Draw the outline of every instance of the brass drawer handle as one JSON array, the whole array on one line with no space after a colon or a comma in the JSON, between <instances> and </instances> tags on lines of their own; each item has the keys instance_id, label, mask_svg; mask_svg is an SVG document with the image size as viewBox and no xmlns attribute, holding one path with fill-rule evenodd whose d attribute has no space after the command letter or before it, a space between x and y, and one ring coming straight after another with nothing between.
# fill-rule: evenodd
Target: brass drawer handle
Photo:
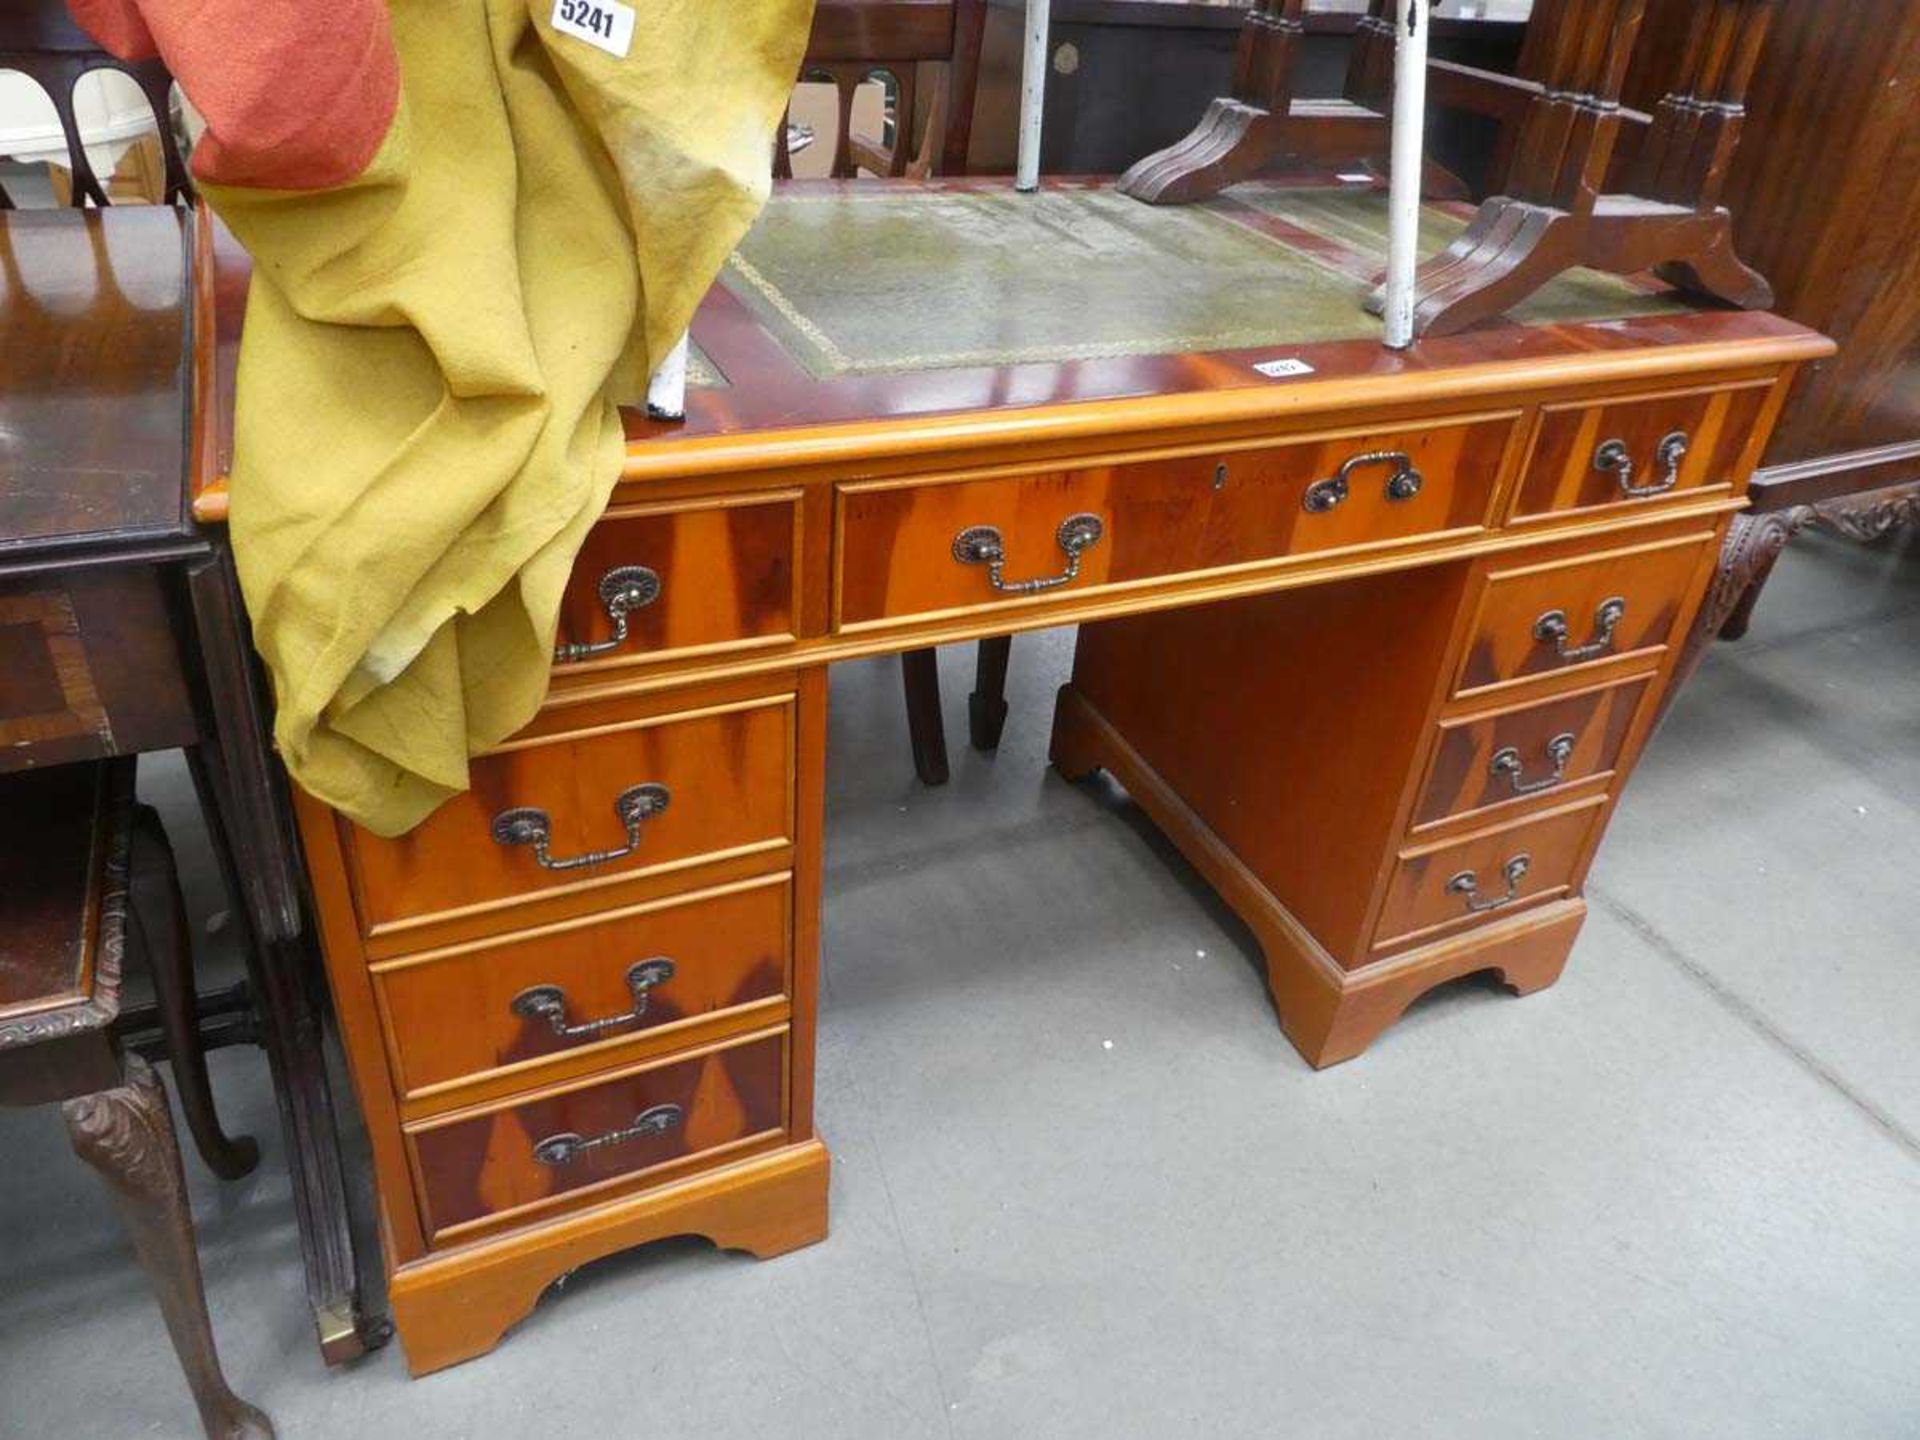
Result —
<instances>
[{"instance_id":1,"label":"brass drawer handle","mask_svg":"<svg viewBox=\"0 0 1920 1440\"><path fill-rule=\"evenodd\" d=\"M1361 468L1384 464L1394 466L1385 486L1386 497L1392 501L1404 501L1418 494L1423 484L1423 475L1413 465L1408 452L1383 450L1360 453L1344 462L1335 476L1314 482L1305 491L1302 502L1304 509L1312 513L1330 512L1349 497L1352 472Z\"/></svg>"},{"instance_id":2,"label":"brass drawer handle","mask_svg":"<svg viewBox=\"0 0 1920 1440\"><path fill-rule=\"evenodd\" d=\"M953 558L962 565L987 565L989 585L996 592L1019 595L1039 593L1070 584L1080 575L1083 553L1097 544L1104 536L1104 524L1098 515L1077 512L1063 520L1055 532L1056 542L1069 558L1065 570L1057 575L1010 582L1004 578L1005 550L1004 537L998 528L990 525L972 526L962 530L955 538L951 547Z\"/></svg>"},{"instance_id":3,"label":"brass drawer handle","mask_svg":"<svg viewBox=\"0 0 1920 1440\"><path fill-rule=\"evenodd\" d=\"M621 647L628 638L628 617L631 612L652 604L661 593L661 581L657 572L646 566L617 566L604 574L597 588L600 600L613 626L613 632L609 638L595 642L568 642L557 645L554 659L559 663L569 663L611 652Z\"/></svg>"},{"instance_id":4,"label":"brass drawer handle","mask_svg":"<svg viewBox=\"0 0 1920 1440\"><path fill-rule=\"evenodd\" d=\"M647 1013L651 989L673 978L676 967L672 961L662 956L635 962L625 976L632 998L629 1012L577 1023L568 1023L565 990L559 985L543 984L530 987L516 995L510 1005L511 1012L521 1018L547 1022L556 1036L569 1041L592 1038L614 1029L640 1021Z\"/></svg>"},{"instance_id":5,"label":"brass drawer handle","mask_svg":"<svg viewBox=\"0 0 1920 1440\"><path fill-rule=\"evenodd\" d=\"M1514 795L1525 795L1553 788L1564 781L1566 768L1575 748L1576 738L1573 733L1561 733L1548 742L1545 754L1551 765L1551 773L1535 780L1524 780L1524 762L1517 747L1504 747L1491 757L1489 772L1491 779L1508 778Z\"/></svg>"},{"instance_id":6,"label":"brass drawer handle","mask_svg":"<svg viewBox=\"0 0 1920 1440\"><path fill-rule=\"evenodd\" d=\"M1518 887L1531 868L1531 856L1524 852L1509 859L1501 870L1507 884L1505 894L1489 898L1480 898L1477 874L1471 870L1459 872L1450 878L1445 886L1447 893L1465 897L1467 912L1482 913L1496 910L1514 902L1518 897Z\"/></svg>"},{"instance_id":7,"label":"brass drawer handle","mask_svg":"<svg viewBox=\"0 0 1920 1440\"><path fill-rule=\"evenodd\" d=\"M532 1157L539 1163L550 1166L565 1165L592 1151L667 1132L683 1121L684 1113L680 1105L662 1104L651 1107L639 1115L630 1126L587 1139L574 1132L565 1132L544 1138L535 1144Z\"/></svg>"},{"instance_id":8,"label":"brass drawer handle","mask_svg":"<svg viewBox=\"0 0 1920 1440\"><path fill-rule=\"evenodd\" d=\"M1533 633L1539 643L1553 645L1559 658L1564 662L1575 663L1596 658L1613 651L1618 624L1625 616L1627 605L1626 598L1616 596L1603 601L1596 609L1591 636L1585 644L1570 647L1566 642L1569 636L1568 619L1565 610L1556 609L1543 613L1535 622Z\"/></svg>"},{"instance_id":9,"label":"brass drawer handle","mask_svg":"<svg viewBox=\"0 0 1920 1440\"><path fill-rule=\"evenodd\" d=\"M1681 463L1691 447L1685 431L1673 431L1660 441L1656 451L1656 464L1664 470L1663 478L1651 484L1636 487L1633 483L1634 464L1627 443L1618 439L1607 440L1597 448L1592 462L1594 469L1614 474L1624 498L1645 498L1670 491L1679 483Z\"/></svg>"},{"instance_id":10,"label":"brass drawer handle","mask_svg":"<svg viewBox=\"0 0 1920 1440\"><path fill-rule=\"evenodd\" d=\"M648 783L632 787L618 795L613 809L626 830L626 843L621 847L595 851L558 860L550 854L551 820L547 811L537 807L517 807L502 811L491 822L491 837L501 846L532 845L535 858L540 867L555 871L576 870L624 858L638 850L643 823L667 810L671 791L662 784Z\"/></svg>"}]
</instances>

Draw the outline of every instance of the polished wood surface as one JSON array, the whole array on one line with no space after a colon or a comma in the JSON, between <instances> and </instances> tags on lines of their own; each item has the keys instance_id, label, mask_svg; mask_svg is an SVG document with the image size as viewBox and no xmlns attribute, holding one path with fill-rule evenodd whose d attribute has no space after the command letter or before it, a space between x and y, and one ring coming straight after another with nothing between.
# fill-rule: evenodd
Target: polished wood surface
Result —
<instances>
[{"instance_id":1,"label":"polished wood surface","mask_svg":"<svg viewBox=\"0 0 1920 1440\"><path fill-rule=\"evenodd\" d=\"M511 1219L531 1209L549 1213L557 1202L604 1198L615 1188L684 1174L690 1167L741 1158L742 1149L777 1143L783 1130L786 1058L783 1033L775 1032L589 1083L544 1093L500 1108L436 1120L408 1131L427 1228L437 1239L486 1218ZM661 1127L556 1161L543 1161L535 1152L541 1142L569 1136L588 1142L626 1135L649 1111L662 1111Z\"/></svg>"},{"instance_id":2,"label":"polished wood surface","mask_svg":"<svg viewBox=\"0 0 1920 1440\"><path fill-rule=\"evenodd\" d=\"M414 1100L500 1071L550 1075L557 1059L605 1064L609 1059L686 1043L689 1033L727 1020L742 1028L785 1017L793 904L790 876L784 872L712 890L602 913L525 933L413 955L374 966L375 985L390 1041L395 1079L403 1099ZM561 990L560 1025L515 1007L517 998L542 985ZM665 979L647 986L638 1005L629 972L662 961L673 968ZM563 1035L562 1024L588 1033ZM586 1028L629 1017L602 1030Z\"/></svg>"},{"instance_id":3,"label":"polished wood surface","mask_svg":"<svg viewBox=\"0 0 1920 1440\"><path fill-rule=\"evenodd\" d=\"M1579 862L1600 822L1604 797L1596 797L1542 816L1402 851L1381 907L1372 949L1375 955L1445 936L1568 894L1578 879ZM1472 876L1473 892L1469 895L1459 881L1461 876ZM1518 863L1527 867L1516 879L1508 868Z\"/></svg>"},{"instance_id":4,"label":"polished wood surface","mask_svg":"<svg viewBox=\"0 0 1920 1440\"><path fill-rule=\"evenodd\" d=\"M1396 403L1499 403L1512 392L1562 384L1588 392L1723 366L1732 355L1757 368L1821 359L1832 348L1804 328L1767 313L1705 309L1592 324L1522 324L1499 318L1462 335L1429 337L1408 352L1388 351L1371 339L1287 345L1283 353L1313 367L1311 379L1267 380L1252 365L1276 358L1274 349L1207 351L813 377L724 286L708 293L693 323L693 337L731 383L689 391L687 419L677 424L650 421L638 408L624 411L630 441L626 480L643 487L622 496L650 503L674 492L689 498L713 494L713 478L790 487L766 469L770 446L787 462L807 468L872 460L907 469L913 456L975 449L998 442L1045 455L1040 447L1155 428L1239 424L1270 433L1303 415L1376 410L1389 392ZM217 223L209 220L201 281L210 389L204 464L196 468L195 516L207 523L225 519L231 448L232 379L250 269L246 256ZM1378 261L1293 231L1286 240L1322 251L1327 262L1358 274ZM959 178L915 182L925 191L1004 188L1003 180ZM855 191L868 181L794 181L808 193ZM1047 180L1050 188L1100 182Z\"/></svg>"},{"instance_id":5,"label":"polished wood surface","mask_svg":"<svg viewBox=\"0 0 1920 1440\"><path fill-rule=\"evenodd\" d=\"M189 294L182 214L170 208L142 207L77 215L51 210L6 213L0 236L0 449L7 482L0 494L0 564L10 552L84 551L92 543L174 539L184 522L185 387L190 365Z\"/></svg>"},{"instance_id":6,"label":"polished wood surface","mask_svg":"<svg viewBox=\"0 0 1920 1440\"><path fill-rule=\"evenodd\" d=\"M0 579L0 772L194 744L202 730L191 696L165 570L157 565L135 564L37 571L15 580Z\"/></svg>"},{"instance_id":7,"label":"polished wood surface","mask_svg":"<svg viewBox=\"0 0 1920 1440\"><path fill-rule=\"evenodd\" d=\"M1203 450L1197 454L1004 478L845 484L839 489L837 623L842 630L875 621L996 602L983 567L954 563L955 538L969 526L992 525L1002 533L1009 581L1058 575L1065 562L1055 532L1070 515L1093 512L1102 518L1106 533L1084 554L1075 592L1313 552L1484 526L1514 429L1512 413L1452 425L1338 434L1281 447ZM1344 489L1326 488L1326 509L1307 508L1308 487L1337 480L1349 472ZM1390 487L1410 470L1420 476L1416 491L1402 499Z\"/></svg>"},{"instance_id":8,"label":"polished wood surface","mask_svg":"<svg viewBox=\"0 0 1920 1440\"><path fill-rule=\"evenodd\" d=\"M1674 639L1687 583L1717 539L1716 531L1689 524L1673 535L1649 536L1617 549L1542 558L1530 555L1487 567L1475 600L1471 634L1463 655L1456 688L1463 694L1485 692L1531 676L1589 670L1624 657L1631 661L1655 658ZM1551 615L1565 618L1565 644L1543 631L1542 619ZM1610 625L1604 613L1609 600L1623 601L1619 618Z\"/></svg>"},{"instance_id":9,"label":"polished wood surface","mask_svg":"<svg viewBox=\"0 0 1920 1440\"><path fill-rule=\"evenodd\" d=\"M644 567L657 579L658 595L626 614L626 642L572 663L595 671L794 638L798 620L799 507L797 494L743 497L718 505L612 506L584 543L562 602L559 627L560 645L607 646L615 634L613 617L599 590L604 577L623 567Z\"/></svg>"},{"instance_id":10,"label":"polished wood surface","mask_svg":"<svg viewBox=\"0 0 1920 1440\"><path fill-rule=\"evenodd\" d=\"M473 760L471 789L453 798L413 831L390 840L342 821L363 925L372 936L461 912L486 912L494 925L512 924L510 909L517 898L550 889L603 891L612 883L669 867L680 869L728 854L784 846L793 837L791 779L795 758L793 694L781 692L662 716L626 717L613 702L545 715L519 737ZM663 785L671 794L665 809L644 819L631 854L566 870L541 865L531 845L499 843L492 836L494 818L518 807L538 807L551 819L551 858L561 862L624 846L628 837L614 803L625 791L643 784Z\"/></svg>"},{"instance_id":11,"label":"polished wood surface","mask_svg":"<svg viewBox=\"0 0 1920 1440\"><path fill-rule=\"evenodd\" d=\"M1644 677L1443 721L1411 827L1415 833L1449 819L1480 816L1512 807L1531 795L1580 789L1612 777L1651 682Z\"/></svg>"},{"instance_id":12,"label":"polished wood surface","mask_svg":"<svg viewBox=\"0 0 1920 1440\"><path fill-rule=\"evenodd\" d=\"M1771 386L1761 382L1738 388L1696 391L1666 396L1621 398L1599 406L1554 406L1543 413L1514 510L1516 519L1557 511L1637 504L1640 500L1626 493L1629 487L1679 494L1708 485L1728 485L1728 477L1749 473L1757 456L1760 411L1770 398ZM1661 449L1669 436L1679 437L1679 460L1668 461ZM1616 447L1626 466L1601 464L1606 447Z\"/></svg>"},{"instance_id":13,"label":"polished wood surface","mask_svg":"<svg viewBox=\"0 0 1920 1440\"><path fill-rule=\"evenodd\" d=\"M496 1346L506 1331L526 1317L554 1280L593 1260L666 1237L700 1233L718 1247L768 1259L826 1238L829 1158L822 1143L807 1141L601 1204L485 1242L456 1246L397 1270L392 1277L392 1303L412 1372L424 1374L479 1357Z\"/></svg>"},{"instance_id":14,"label":"polished wood surface","mask_svg":"<svg viewBox=\"0 0 1920 1440\"><path fill-rule=\"evenodd\" d=\"M1077 704L1096 714L1185 806L1200 815L1220 843L1337 958L1351 961L1359 952L1375 893L1383 836L1394 830L1405 782L1403 757L1420 745L1443 682L1446 651L1466 577L1458 564L1422 568L1379 581L1351 581L1086 625L1080 633L1071 688ZM1356 637L1366 638L1367 702L1357 705L1352 690ZM1076 768L1062 757L1061 720L1056 717L1055 764L1071 778ZM1237 756L1265 756L1265 763L1235 764Z\"/></svg>"}]
</instances>

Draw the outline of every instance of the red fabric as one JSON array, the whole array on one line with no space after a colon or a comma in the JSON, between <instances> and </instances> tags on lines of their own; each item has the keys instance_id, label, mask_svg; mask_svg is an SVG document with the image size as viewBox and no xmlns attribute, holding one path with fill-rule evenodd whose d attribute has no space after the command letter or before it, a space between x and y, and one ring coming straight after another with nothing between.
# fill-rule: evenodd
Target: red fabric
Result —
<instances>
[{"instance_id":1,"label":"red fabric","mask_svg":"<svg viewBox=\"0 0 1920 1440\"><path fill-rule=\"evenodd\" d=\"M400 100L400 73L386 9L380 0L67 0L74 18L109 52L126 59L161 56L209 127L194 151L193 171L199 179L220 185L323 190L351 181L365 169L389 131Z\"/></svg>"}]
</instances>

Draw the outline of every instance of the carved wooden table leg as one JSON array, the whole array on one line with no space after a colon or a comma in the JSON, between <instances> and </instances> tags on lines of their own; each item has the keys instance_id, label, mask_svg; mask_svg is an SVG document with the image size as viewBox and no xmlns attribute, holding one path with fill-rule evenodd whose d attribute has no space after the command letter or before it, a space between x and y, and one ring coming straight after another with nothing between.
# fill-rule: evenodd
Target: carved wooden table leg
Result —
<instances>
[{"instance_id":1,"label":"carved wooden table leg","mask_svg":"<svg viewBox=\"0 0 1920 1440\"><path fill-rule=\"evenodd\" d=\"M1257 172L1280 152L1292 102L1294 66L1303 30L1303 0L1256 0L1255 8L1247 14L1240 37L1232 96L1215 98L1193 131L1184 139L1135 163L1116 183L1117 190L1152 204L1179 204L1203 198Z\"/></svg>"},{"instance_id":2,"label":"carved wooden table leg","mask_svg":"<svg viewBox=\"0 0 1920 1440\"><path fill-rule=\"evenodd\" d=\"M1743 632L1755 598L1787 543L1812 517L1808 507L1794 507L1780 510L1736 515L1731 521L1721 551L1717 571L1686 640L1661 706L1662 718L1717 638L1737 639Z\"/></svg>"},{"instance_id":3,"label":"carved wooden table leg","mask_svg":"<svg viewBox=\"0 0 1920 1440\"><path fill-rule=\"evenodd\" d=\"M65 1101L63 1108L74 1150L106 1182L158 1299L169 1332L209 1437L270 1437L275 1433L266 1415L231 1392L221 1371L209 1322L180 1158L164 1091L146 1062L127 1056L124 1086Z\"/></svg>"},{"instance_id":4,"label":"carved wooden table leg","mask_svg":"<svg viewBox=\"0 0 1920 1440\"><path fill-rule=\"evenodd\" d=\"M158 1012L183 1109L198 1152L211 1170L222 1179L237 1179L251 1172L259 1162L259 1147L251 1137L228 1138L221 1127L211 1091L204 1048L195 1016L190 932L173 854L157 813L149 806L137 805L134 812L135 898L128 914L146 957L155 991ZM160 892L159 915L149 920L139 894L141 877L150 875Z\"/></svg>"},{"instance_id":5,"label":"carved wooden table leg","mask_svg":"<svg viewBox=\"0 0 1920 1440\"><path fill-rule=\"evenodd\" d=\"M307 1295L322 1352L329 1363L340 1363L387 1342L391 1323L365 1304L351 1227L316 983L318 970L302 906L297 854L267 737L271 733L253 682L251 645L230 551L222 534L211 559L187 570L187 587L217 734L187 754L221 873L249 931L249 979L257 999L286 1148L305 1269Z\"/></svg>"}]
</instances>

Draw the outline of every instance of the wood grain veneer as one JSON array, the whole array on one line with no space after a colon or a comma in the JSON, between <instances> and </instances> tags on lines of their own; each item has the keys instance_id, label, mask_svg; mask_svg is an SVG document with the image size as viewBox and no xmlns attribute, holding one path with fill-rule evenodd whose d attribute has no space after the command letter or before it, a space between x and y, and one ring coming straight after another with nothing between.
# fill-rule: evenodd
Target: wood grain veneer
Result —
<instances>
[{"instance_id":1,"label":"wood grain veneer","mask_svg":"<svg viewBox=\"0 0 1920 1440\"><path fill-rule=\"evenodd\" d=\"M1414 833L1454 819L1477 817L1528 805L1551 793L1555 799L1606 780L1614 773L1653 677L1643 676L1442 720L1412 820Z\"/></svg>"},{"instance_id":2,"label":"wood grain veneer","mask_svg":"<svg viewBox=\"0 0 1920 1440\"><path fill-rule=\"evenodd\" d=\"M1106 533L1083 554L1076 594L1112 585L1432 534L1483 528L1514 439L1516 411L1467 420L1311 437L1283 447L1218 448L1161 459L1080 467L1018 476L875 482L841 486L838 523L838 624L843 629L887 619L1003 602L981 566L958 566L951 557L956 536L969 526L992 525L1004 535L1009 581L1058 575L1065 562L1055 531L1071 514L1096 514ZM1371 454L1405 458L1359 465L1351 471L1345 500L1312 512L1303 503L1309 486L1338 477L1349 463ZM1419 474L1418 490L1405 499L1388 494L1388 482L1407 467Z\"/></svg>"},{"instance_id":3,"label":"wood grain veneer","mask_svg":"<svg viewBox=\"0 0 1920 1440\"><path fill-rule=\"evenodd\" d=\"M784 872L521 932L374 964L375 986L402 1097L444 1102L466 1082L495 1075L523 1086L557 1067L602 1066L637 1051L653 1053L691 1040L731 1017L741 1029L786 1017L793 901L790 875ZM630 1021L581 1035L562 1035L550 1021L514 1008L515 998L540 985L562 991L564 1024L572 1027L632 1015ZM628 973L634 965L666 962L672 974L646 988L644 1008L638 1015Z\"/></svg>"}]
</instances>

